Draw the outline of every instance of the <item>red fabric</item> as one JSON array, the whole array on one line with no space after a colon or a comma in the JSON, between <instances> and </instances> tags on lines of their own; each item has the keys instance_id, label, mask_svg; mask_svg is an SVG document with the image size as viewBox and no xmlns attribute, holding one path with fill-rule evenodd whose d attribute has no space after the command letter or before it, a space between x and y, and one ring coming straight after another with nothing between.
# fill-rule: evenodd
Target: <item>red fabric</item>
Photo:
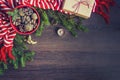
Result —
<instances>
[{"instance_id":1,"label":"red fabric","mask_svg":"<svg viewBox=\"0 0 120 80\"><path fill-rule=\"evenodd\" d=\"M5 52L5 47L2 47L0 50L0 61L2 61L6 63L6 52L5 54L6 50Z\"/></svg>"},{"instance_id":2,"label":"red fabric","mask_svg":"<svg viewBox=\"0 0 120 80\"><path fill-rule=\"evenodd\" d=\"M111 22L109 20L109 16L110 6L114 6L115 5L115 1L113 0L96 0L95 3L95 7L93 11L102 16L106 22L107 23Z\"/></svg>"},{"instance_id":3,"label":"red fabric","mask_svg":"<svg viewBox=\"0 0 120 80\"><path fill-rule=\"evenodd\" d=\"M7 63L7 57L8 57L13 60L15 60L15 58L12 53L12 46L7 47L3 46L0 50L0 61L2 61L6 63Z\"/></svg>"}]
</instances>

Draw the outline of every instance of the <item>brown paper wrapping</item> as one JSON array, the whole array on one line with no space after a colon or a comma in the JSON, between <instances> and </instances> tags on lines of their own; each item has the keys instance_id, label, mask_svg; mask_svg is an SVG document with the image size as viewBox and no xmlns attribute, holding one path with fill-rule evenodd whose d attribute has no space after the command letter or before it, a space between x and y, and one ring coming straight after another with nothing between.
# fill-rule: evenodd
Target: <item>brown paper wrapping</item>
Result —
<instances>
[{"instance_id":1,"label":"brown paper wrapping","mask_svg":"<svg viewBox=\"0 0 120 80\"><path fill-rule=\"evenodd\" d=\"M82 17L86 19L90 18L92 11L95 1L96 0L64 0L63 7L61 8L65 11L71 12L72 13L78 16ZM80 5L78 2L80 2L81 1Z\"/></svg>"}]
</instances>

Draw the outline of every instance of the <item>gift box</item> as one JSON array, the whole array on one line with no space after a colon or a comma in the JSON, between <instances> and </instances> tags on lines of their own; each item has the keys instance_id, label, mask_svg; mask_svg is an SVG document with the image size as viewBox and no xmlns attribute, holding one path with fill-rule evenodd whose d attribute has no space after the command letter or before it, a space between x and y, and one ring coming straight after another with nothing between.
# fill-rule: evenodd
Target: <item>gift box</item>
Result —
<instances>
[{"instance_id":1,"label":"gift box","mask_svg":"<svg viewBox=\"0 0 120 80\"><path fill-rule=\"evenodd\" d=\"M92 11L95 1L96 0L64 0L62 8L64 11L70 12L76 15L77 16L78 16L82 17L86 19L90 18Z\"/></svg>"}]
</instances>

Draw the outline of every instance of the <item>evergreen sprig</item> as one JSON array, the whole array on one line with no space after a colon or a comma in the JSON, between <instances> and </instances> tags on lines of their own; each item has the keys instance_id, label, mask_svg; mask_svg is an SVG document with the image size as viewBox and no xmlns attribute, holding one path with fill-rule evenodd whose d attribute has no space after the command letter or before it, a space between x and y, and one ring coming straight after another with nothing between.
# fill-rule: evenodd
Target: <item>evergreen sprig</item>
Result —
<instances>
[{"instance_id":1,"label":"evergreen sprig","mask_svg":"<svg viewBox=\"0 0 120 80\"><path fill-rule=\"evenodd\" d=\"M36 32L36 36L41 36L43 31L45 28L45 27L50 25L49 17L48 16L46 12L47 11L39 8L36 8L40 16L41 21L40 19L41 22L39 23L41 23Z\"/></svg>"},{"instance_id":2,"label":"evergreen sprig","mask_svg":"<svg viewBox=\"0 0 120 80\"><path fill-rule=\"evenodd\" d=\"M18 10L16 8L15 10L7 12L8 15L11 16L13 21L16 20L16 19L18 15Z\"/></svg>"},{"instance_id":3,"label":"evergreen sprig","mask_svg":"<svg viewBox=\"0 0 120 80\"><path fill-rule=\"evenodd\" d=\"M7 62L9 63L5 64L4 62L0 62L0 75L2 75L5 70L9 69L9 66L13 67L14 69L18 69L21 65L21 67L25 67L26 66L26 62L29 61L33 60L33 56L36 54L34 52L29 50L26 46L25 42L24 41L24 36L18 35L18 33L14 41L14 46L12 52L15 57L16 60L7 59Z\"/></svg>"},{"instance_id":4,"label":"evergreen sprig","mask_svg":"<svg viewBox=\"0 0 120 80\"><path fill-rule=\"evenodd\" d=\"M56 11L50 10L46 10L38 8L36 8L41 18L41 23L37 31L36 30L36 34L37 36L41 36L41 35L45 27L45 25L50 25L48 26L55 24L59 24L66 28L74 37L77 37L77 32L78 30L81 31L87 32L89 30L87 28L82 25L83 18L75 16L76 15L70 15Z\"/></svg>"}]
</instances>

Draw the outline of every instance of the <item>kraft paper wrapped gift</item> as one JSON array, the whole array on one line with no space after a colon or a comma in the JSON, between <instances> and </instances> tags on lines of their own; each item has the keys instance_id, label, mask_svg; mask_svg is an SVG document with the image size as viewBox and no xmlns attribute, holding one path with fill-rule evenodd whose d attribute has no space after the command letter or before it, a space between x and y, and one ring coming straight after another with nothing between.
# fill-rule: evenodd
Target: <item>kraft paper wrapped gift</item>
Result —
<instances>
[{"instance_id":1,"label":"kraft paper wrapped gift","mask_svg":"<svg viewBox=\"0 0 120 80\"><path fill-rule=\"evenodd\" d=\"M67 11L72 13L78 16L82 17L86 19L90 18L92 11L95 1L96 0L64 0L62 8L64 11Z\"/></svg>"}]
</instances>

